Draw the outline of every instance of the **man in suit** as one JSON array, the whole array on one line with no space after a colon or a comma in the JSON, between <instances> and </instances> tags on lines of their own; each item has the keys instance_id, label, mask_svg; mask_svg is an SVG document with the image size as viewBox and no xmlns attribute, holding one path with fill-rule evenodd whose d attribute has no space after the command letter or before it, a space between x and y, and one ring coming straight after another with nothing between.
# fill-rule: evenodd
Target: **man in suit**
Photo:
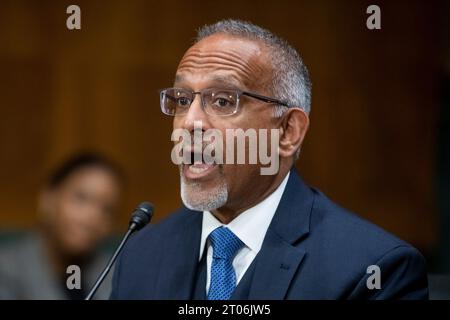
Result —
<instances>
[{"instance_id":1,"label":"man in suit","mask_svg":"<svg viewBox=\"0 0 450 320\"><path fill-rule=\"evenodd\" d=\"M184 129L194 136L197 132L194 122L202 121L201 133L213 128L224 133L229 129L275 129L279 131L278 152L279 168L275 174L261 175L262 164L224 164L202 160L180 164L182 208L160 223L147 227L131 239L122 254L116 267L111 298L116 299L399 299L426 299L428 294L425 261L417 250L379 228L339 207L319 191L306 185L293 168L309 125L311 86L307 69L297 52L283 40L268 31L250 23L234 20L225 20L200 29L195 44L187 50L178 67L174 87L161 90L161 106L163 113L174 116L173 129ZM186 149L192 159L200 152L195 146ZM234 146L226 145L224 152L229 152Z\"/></svg>"}]
</instances>

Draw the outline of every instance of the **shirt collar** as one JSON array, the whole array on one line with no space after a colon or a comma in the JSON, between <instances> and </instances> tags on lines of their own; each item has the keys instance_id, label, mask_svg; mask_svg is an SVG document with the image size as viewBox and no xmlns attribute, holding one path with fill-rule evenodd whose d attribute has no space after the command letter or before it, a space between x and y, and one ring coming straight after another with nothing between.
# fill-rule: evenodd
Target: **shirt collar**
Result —
<instances>
[{"instance_id":1,"label":"shirt collar","mask_svg":"<svg viewBox=\"0 0 450 320\"><path fill-rule=\"evenodd\" d=\"M226 225L252 252L258 253L262 245L265 235L278 206L287 183L290 173L288 173L282 182L275 191L262 201L253 207L248 209L240 214L227 225ZM202 230L199 259L200 260L203 254L206 242L210 233L217 228L224 225L209 211L203 211Z\"/></svg>"}]
</instances>

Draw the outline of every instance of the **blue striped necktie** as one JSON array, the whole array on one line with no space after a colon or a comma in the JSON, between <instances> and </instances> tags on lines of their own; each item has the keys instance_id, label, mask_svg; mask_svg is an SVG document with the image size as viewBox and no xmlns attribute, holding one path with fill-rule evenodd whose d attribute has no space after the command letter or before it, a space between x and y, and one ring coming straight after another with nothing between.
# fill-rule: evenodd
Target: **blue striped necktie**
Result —
<instances>
[{"instance_id":1,"label":"blue striped necktie","mask_svg":"<svg viewBox=\"0 0 450 320\"><path fill-rule=\"evenodd\" d=\"M236 286L236 275L232 263L234 258L239 250L244 244L232 231L225 227L219 227L210 233L209 237L213 250L213 258L211 268L210 286L208 294L208 300L229 300Z\"/></svg>"}]
</instances>

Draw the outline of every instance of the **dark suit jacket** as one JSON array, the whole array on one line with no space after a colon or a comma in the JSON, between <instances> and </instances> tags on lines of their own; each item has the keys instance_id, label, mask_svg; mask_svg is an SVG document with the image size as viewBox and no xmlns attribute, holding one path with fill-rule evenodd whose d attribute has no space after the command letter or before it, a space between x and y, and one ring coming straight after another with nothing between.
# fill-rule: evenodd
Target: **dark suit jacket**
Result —
<instances>
[{"instance_id":1,"label":"dark suit jacket","mask_svg":"<svg viewBox=\"0 0 450 320\"><path fill-rule=\"evenodd\" d=\"M307 186L292 169L287 185L273 219L266 234L261 250L239 284L231 299L426 299L428 295L425 260L415 248L368 222L339 207L320 192ZM126 246L118 261L113 280L112 299L193 299L196 286L198 289L199 251L202 223L202 213L182 208L158 224L148 226L133 237ZM367 278L373 274L366 270L371 265L378 265L381 271L381 289L368 290ZM247 286L244 291L240 286Z\"/></svg>"}]
</instances>

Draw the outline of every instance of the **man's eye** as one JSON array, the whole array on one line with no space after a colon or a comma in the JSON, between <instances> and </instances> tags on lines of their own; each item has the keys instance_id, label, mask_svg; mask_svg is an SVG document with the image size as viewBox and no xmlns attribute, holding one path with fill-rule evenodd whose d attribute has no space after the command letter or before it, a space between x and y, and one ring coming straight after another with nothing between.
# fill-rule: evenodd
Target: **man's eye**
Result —
<instances>
[{"instance_id":1,"label":"man's eye","mask_svg":"<svg viewBox=\"0 0 450 320\"><path fill-rule=\"evenodd\" d=\"M189 106L190 104L190 100L186 97L181 97L177 98L177 104L180 106Z\"/></svg>"},{"instance_id":2,"label":"man's eye","mask_svg":"<svg viewBox=\"0 0 450 320\"><path fill-rule=\"evenodd\" d=\"M234 104L233 100L224 98L223 97L219 97L214 100L213 105L220 108L230 107L234 106Z\"/></svg>"}]
</instances>

